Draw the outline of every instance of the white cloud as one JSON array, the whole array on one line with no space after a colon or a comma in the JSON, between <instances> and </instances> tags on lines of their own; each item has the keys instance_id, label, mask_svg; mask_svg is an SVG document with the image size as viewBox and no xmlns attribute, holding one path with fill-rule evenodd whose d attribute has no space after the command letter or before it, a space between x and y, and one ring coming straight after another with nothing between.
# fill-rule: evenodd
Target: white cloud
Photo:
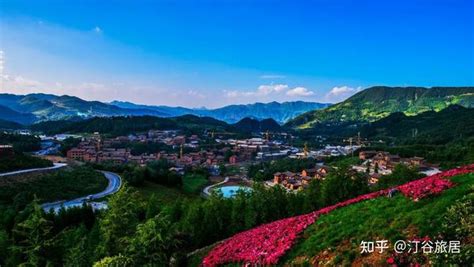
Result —
<instances>
[{"instance_id":1,"label":"white cloud","mask_svg":"<svg viewBox=\"0 0 474 267\"><path fill-rule=\"evenodd\" d=\"M308 89L300 86L291 88L286 84L268 84L266 85L261 85L254 91L225 90L224 89L224 93L227 98L231 98L237 101L245 102L266 101L284 101L288 97L302 98L309 97L315 95L315 92Z\"/></svg>"},{"instance_id":2,"label":"white cloud","mask_svg":"<svg viewBox=\"0 0 474 267\"><path fill-rule=\"evenodd\" d=\"M2 75L1 80L8 86L15 87L13 88L20 87L25 87L29 88L33 87L37 87L41 85L42 84L38 81L25 78L22 76L12 76L8 75L4 74L6 75Z\"/></svg>"},{"instance_id":3,"label":"white cloud","mask_svg":"<svg viewBox=\"0 0 474 267\"><path fill-rule=\"evenodd\" d=\"M224 90L224 93L226 97L230 98L234 98L239 96L240 95L238 91L233 90L233 91Z\"/></svg>"},{"instance_id":4,"label":"white cloud","mask_svg":"<svg viewBox=\"0 0 474 267\"><path fill-rule=\"evenodd\" d=\"M353 95L361 90L361 87L359 87L355 88L347 86L342 86L338 87L333 88L326 94L325 99L326 101L334 103L340 102Z\"/></svg>"},{"instance_id":5,"label":"white cloud","mask_svg":"<svg viewBox=\"0 0 474 267\"><path fill-rule=\"evenodd\" d=\"M94 32L98 34L101 34L103 32L101 28L99 26L95 26L93 29Z\"/></svg>"},{"instance_id":6,"label":"white cloud","mask_svg":"<svg viewBox=\"0 0 474 267\"><path fill-rule=\"evenodd\" d=\"M263 79L283 79L287 77L283 75L277 75L269 74L267 75L261 75L260 78Z\"/></svg>"},{"instance_id":7,"label":"white cloud","mask_svg":"<svg viewBox=\"0 0 474 267\"><path fill-rule=\"evenodd\" d=\"M207 97L203 94L198 92L199 91L193 90L189 90L187 93L188 96L201 98L202 99L206 98Z\"/></svg>"},{"instance_id":8,"label":"white cloud","mask_svg":"<svg viewBox=\"0 0 474 267\"><path fill-rule=\"evenodd\" d=\"M271 84L269 85L260 85L257 89L256 91L242 91L232 90L230 91L224 90L225 95L230 98L234 98L243 96L244 97L263 97L268 96L272 94L277 94L285 91L289 89L288 85L284 84Z\"/></svg>"},{"instance_id":9,"label":"white cloud","mask_svg":"<svg viewBox=\"0 0 474 267\"><path fill-rule=\"evenodd\" d=\"M273 84L271 85L260 85L257 90L256 95L266 95L270 94L274 92L280 92L288 89L288 85L284 84L279 84L273 85Z\"/></svg>"},{"instance_id":10,"label":"white cloud","mask_svg":"<svg viewBox=\"0 0 474 267\"><path fill-rule=\"evenodd\" d=\"M307 89L308 88L302 87L297 87L295 88L290 90L286 92L286 95L293 97L306 97L314 95L314 92Z\"/></svg>"}]
</instances>

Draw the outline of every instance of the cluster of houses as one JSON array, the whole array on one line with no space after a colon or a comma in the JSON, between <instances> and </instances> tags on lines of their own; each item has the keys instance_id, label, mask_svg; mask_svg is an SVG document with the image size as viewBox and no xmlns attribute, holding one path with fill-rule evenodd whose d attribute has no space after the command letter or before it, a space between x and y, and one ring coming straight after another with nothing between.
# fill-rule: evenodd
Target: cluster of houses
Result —
<instances>
[{"instance_id":1,"label":"cluster of houses","mask_svg":"<svg viewBox=\"0 0 474 267\"><path fill-rule=\"evenodd\" d=\"M423 158L419 157L403 158L398 155L390 154L389 152L381 151L363 151L359 153L359 158L364 163L352 166L352 169L357 172L367 175L369 185L370 184L376 184L381 176L390 174L397 164L404 164L411 167L416 167L420 170L437 167L427 163ZM300 190L305 188L311 180L316 179L324 180L330 170L330 168L326 166L316 166L315 168L302 170L301 173L285 172L278 172L274 174L273 180L273 184L282 186L289 190Z\"/></svg>"},{"instance_id":2,"label":"cluster of houses","mask_svg":"<svg viewBox=\"0 0 474 267\"><path fill-rule=\"evenodd\" d=\"M367 173L370 177L369 178L369 183L373 184L377 183L381 176L391 174L393 170L397 164L404 164L411 167L416 167L419 169L424 169L433 166L428 164L427 164L424 158L418 157L403 158L398 155L395 155L385 151L360 151L359 154L359 159L362 160L362 164L353 166L356 171L361 172Z\"/></svg>"},{"instance_id":3,"label":"cluster of houses","mask_svg":"<svg viewBox=\"0 0 474 267\"><path fill-rule=\"evenodd\" d=\"M244 139L240 140L230 139L223 141L227 144L233 146L233 151L239 155L240 160L250 160L254 159L263 161L274 160L285 158L322 158L332 156L337 156L346 155L357 148L351 148L336 146L329 146L317 151L310 151L306 149L300 149L276 140L268 140L268 138L252 138L248 139Z\"/></svg>"},{"instance_id":4,"label":"cluster of houses","mask_svg":"<svg viewBox=\"0 0 474 267\"><path fill-rule=\"evenodd\" d=\"M301 190L307 187L311 181L311 180L315 179L324 180L330 170L330 168L326 166L316 166L315 168L307 169L302 170L301 173L294 173L289 171L283 172L278 172L274 174L273 183L275 185L279 185L289 190Z\"/></svg>"},{"instance_id":5,"label":"cluster of houses","mask_svg":"<svg viewBox=\"0 0 474 267\"><path fill-rule=\"evenodd\" d=\"M398 155L394 155L384 151L363 151L359 153L359 159L365 161L364 163L368 163L372 166L378 166L379 168L383 168L388 170L392 170L397 164L403 164L414 167L425 167L427 164L423 157L417 157L403 158Z\"/></svg>"},{"instance_id":6,"label":"cluster of houses","mask_svg":"<svg viewBox=\"0 0 474 267\"><path fill-rule=\"evenodd\" d=\"M250 138L248 139L241 139L239 140L235 139L231 139L220 141L223 143L231 147L232 151L234 155L238 155L236 159L239 161L247 161L252 160L259 154L268 152L275 149L275 145L267 140L262 138Z\"/></svg>"},{"instance_id":7,"label":"cluster of houses","mask_svg":"<svg viewBox=\"0 0 474 267\"><path fill-rule=\"evenodd\" d=\"M146 134L123 136L107 139L101 138L100 134L96 133L89 137L83 139L76 147L69 150L67 153L67 159L93 163L110 162L118 164L132 162L143 165L149 162L164 159L173 165L179 167L195 167L204 165L209 166L224 164L236 164L241 160L234 151L227 159L224 155L232 148L226 147L218 149L214 148L203 149L199 151L184 153L184 148L189 147L194 148L198 148L200 139L197 135L186 136L177 134L177 131L149 131ZM165 144L174 148L178 148L179 153L162 151L155 153L148 154L132 155L131 150L127 148L118 148L129 142L140 142L142 143L157 142Z\"/></svg>"}]
</instances>

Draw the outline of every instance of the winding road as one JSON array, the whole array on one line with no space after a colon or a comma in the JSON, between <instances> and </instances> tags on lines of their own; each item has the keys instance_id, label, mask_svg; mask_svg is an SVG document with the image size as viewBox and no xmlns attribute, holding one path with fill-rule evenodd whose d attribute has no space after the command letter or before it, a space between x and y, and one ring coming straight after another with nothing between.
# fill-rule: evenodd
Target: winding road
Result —
<instances>
[{"instance_id":1,"label":"winding road","mask_svg":"<svg viewBox=\"0 0 474 267\"><path fill-rule=\"evenodd\" d=\"M225 180L218 183L210 185L204 188L202 192L204 197L206 197L210 196L210 189L225 183L229 181L229 177L227 177L224 179Z\"/></svg>"},{"instance_id":2,"label":"winding road","mask_svg":"<svg viewBox=\"0 0 474 267\"><path fill-rule=\"evenodd\" d=\"M54 165L50 167L40 168L27 169L9 172L4 173L0 173L0 177L9 176L27 173L40 171L44 171L58 169L67 166L67 164L65 163L54 163Z\"/></svg>"},{"instance_id":3,"label":"winding road","mask_svg":"<svg viewBox=\"0 0 474 267\"><path fill-rule=\"evenodd\" d=\"M105 176L108 179L109 183L107 187L104 191L94 194L77 198L72 200L64 201L60 201L45 203L41 205L44 211L50 211L52 208L56 214L62 207L67 208L73 207L82 206L85 201L102 198L109 195L116 193L120 188L122 184L121 178L118 174L111 172L101 171ZM95 202L89 203L94 207L98 207L103 203Z\"/></svg>"}]
</instances>

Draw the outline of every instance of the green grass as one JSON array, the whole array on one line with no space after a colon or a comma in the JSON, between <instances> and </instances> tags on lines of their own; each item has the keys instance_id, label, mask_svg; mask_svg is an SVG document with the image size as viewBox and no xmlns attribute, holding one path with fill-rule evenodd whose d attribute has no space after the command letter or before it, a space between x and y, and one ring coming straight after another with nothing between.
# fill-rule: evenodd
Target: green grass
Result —
<instances>
[{"instance_id":1,"label":"green grass","mask_svg":"<svg viewBox=\"0 0 474 267\"><path fill-rule=\"evenodd\" d=\"M449 207L465 195L469 193L474 183L474 173L451 178L459 185L444 192L439 196L435 196L423 199L418 202L414 202L400 194L393 198L382 197L348 206L334 211L327 215L322 216L304 232L304 238L296 245L292 249L282 261L284 265L290 263L297 257L305 257L310 258L329 248L338 250L338 246L345 244L344 248L335 254L344 254L348 257L350 256L359 255L359 245L361 241L378 240L384 239L389 240L392 245L395 240L411 238L415 235L421 237L426 236L435 237L438 233L443 220L443 215Z\"/></svg>"},{"instance_id":2,"label":"green grass","mask_svg":"<svg viewBox=\"0 0 474 267\"><path fill-rule=\"evenodd\" d=\"M179 198L196 198L196 195L187 194L178 188L168 187L154 183L146 181L143 186L137 187L136 188L139 193L143 198L148 199L154 194L159 201L163 203L170 203L175 201Z\"/></svg>"},{"instance_id":3,"label":"green grass","mask_svg":"<svg viewBox=\"0 0 474 267\"><path fill-rule=\"evenodd\" d=\"M184 176L183 181L183 191L187 193L192 193L199 194L201 191L209 182L204 176L197 174L189 174Z\"/></svg>"},{"instance_id":4,"label":"green grass","mask_svg":"<svg viewBox=\"0 0 474 267\"><path fill-rule=\"evenodd\" d=\"M393 198L381 197L344 207L322 216L304 232L302 238L280 261L280 266L310 266L310 262L301 261L301 258L310 259L323 251L332 251L336 255L332 265L348 265L360 256L360 241L389 240L390 244L399 239L408 240L414 236L421 237L427 236L436 237L439 233L443 218L448 208L473 190L474 182L474 173L450 178L458 185L445 191L441 195L429 197L416 202L399 194ZM212 248L207 249L188 258L188 266L199 266L203 259ZM231 263L224 266L235 266Z\"/></svg>"}]
</instances>

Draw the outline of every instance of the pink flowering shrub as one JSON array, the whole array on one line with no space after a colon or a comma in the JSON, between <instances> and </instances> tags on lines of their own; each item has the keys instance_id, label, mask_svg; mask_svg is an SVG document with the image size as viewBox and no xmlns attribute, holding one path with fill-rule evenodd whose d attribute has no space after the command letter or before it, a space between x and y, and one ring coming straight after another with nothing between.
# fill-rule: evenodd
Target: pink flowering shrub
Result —
<instances>
[{"instance_id":1,"label":"pink flowering shrub","mask_svg":"<svg viewBox=\"0 0 474 267\"><path fill-rule=\"evenodd\" d=\"M272 265L277 264L279 258L287 251L288 251L297 239L300 233L310 225L321 215L326 214L335 209L355 203L364 200L372 199L381 195L386 194L386 190L379 191L367 194L323 208L314 212L307 214L284 219L269 223L238 234L226 240L212 249L210 253L204 258L202 265L208 267L231 262L239 262L263 265Z\"/></svg>"},{"instance_id":2,"label":"pink flowering shrub","mask_svg":"<svg viewBox=\"0 0 474 267\"><path fill-rule=\"evenodd\" d=\"M454 183L449 180L445 179L453 176L458 175L469 173L474 171L474 163L460 168L453 169L433 175L417 180L401 185L397 187L405 196L415 199L419 199L431 195L440 193L446 189L454 186Z\"/></svg>"},{"instance_id":3,"label":"pink flowering shrub","mask_svg":"<svg viewBox=\"0 0 474 267\"><path fill-rule=\"evenodd\" d=\"M278 263L279 258L285 254L295 242L301 233L321 215L326 214L335 209L365 200L373 199L382 195L386 195L389 189L386 189L356 197L321 209L308 214L293 217L280 220L259 226L250 230L239 233L215 246L203 260L202 265L206 267L211 267L232 262L249 263L253 265L274 265ZM450 170L407 183L396 188L401 191L403 195L416 199L439 193L448 188L454 186L454 183L446 179L452 176L474 172L474 164Z\"/></svg>"},{"instance_id":4,"label":"pink flowering shrub","mask_svg":"<svg viewBox=\"0 0 474 267\"><path fill-rule=\"evenodd\" d=\"M276 264L278 260L292 245L296 239L299 233L303 231L306 227L314 222L315 217L313 213L275 221L271 223L265 224L247 231L237 234L214 248L203 261L203 266L214 266L225 263L234 262L245 262L256 263L264 265L269 265Z\"/></svg>"}]
</instances>

